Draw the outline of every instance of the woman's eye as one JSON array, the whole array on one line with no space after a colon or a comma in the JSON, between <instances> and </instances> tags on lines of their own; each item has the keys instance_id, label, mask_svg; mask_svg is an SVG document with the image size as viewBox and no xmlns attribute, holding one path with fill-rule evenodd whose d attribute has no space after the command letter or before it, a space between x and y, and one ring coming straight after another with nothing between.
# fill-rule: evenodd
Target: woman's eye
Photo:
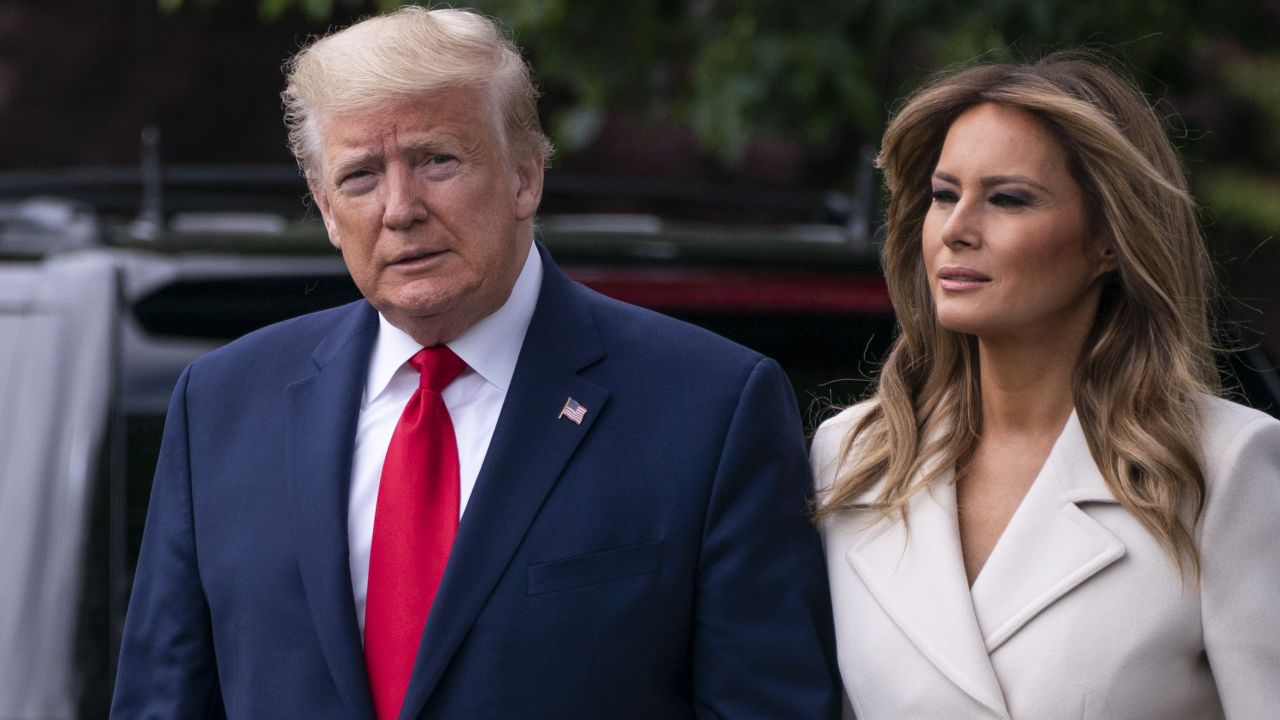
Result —
<instances>
[{"instance_id":1,"label":"woman's eye","mask_svg":"<svg viewBox=\"0 0 1280 720\"><path fill-rule=\"evenodd\" d=\"M957 201L958 197L954 191L946 189L936 189L931 191L931 197L934 203L953 203Z\"/></svg>"},{"instance_id":2,"label":"woman's eye","mask_svg":"<svg viewBox=\"0 0 1280 720\"><path fill-rule=\"evenodd\" d=\"M989 198L989 202L995 206L1005 208L1016 208L1025 206L1029 204L1028 199L1019 195L1007 193L996 193Z\"/></svg>"}]
</instances>

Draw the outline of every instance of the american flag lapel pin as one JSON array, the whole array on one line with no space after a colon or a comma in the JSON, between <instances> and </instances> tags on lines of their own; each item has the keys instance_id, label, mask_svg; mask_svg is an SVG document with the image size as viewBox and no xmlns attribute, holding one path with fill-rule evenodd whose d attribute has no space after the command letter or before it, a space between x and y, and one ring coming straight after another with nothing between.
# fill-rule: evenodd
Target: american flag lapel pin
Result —
<instances>
[{"instance_id":1,"label":"american flag lapel pin","mask_svg":"<svg viewBox=\"0 0 1280 720\"><path fill-rule=\"evenodd\" d=\"M588 409L571 397L568 397L557 419L563 418L567 418L577 425L581 424Z\"/></svg>"}]
</instances>

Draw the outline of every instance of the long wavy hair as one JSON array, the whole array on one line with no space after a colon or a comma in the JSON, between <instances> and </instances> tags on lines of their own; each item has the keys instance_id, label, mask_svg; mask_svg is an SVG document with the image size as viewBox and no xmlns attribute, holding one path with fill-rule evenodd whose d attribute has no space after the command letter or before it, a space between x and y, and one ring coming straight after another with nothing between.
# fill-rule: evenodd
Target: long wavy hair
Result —
<instances>
[{"instance_id":1,"label":"long wavy hair","mask_svg":"<svg viewBox=\"0 0 1280 720\"><path fill-rule=\"evenodd\" d=\"M1031 65L982 64L938 77L910 97L887 126L878 160L890 193L881 261L900 327L867 408L843 441L836 483L822 495L818 519L841 512L878 487L874 502L857 506L904 516L911 496L972 455L982 431L977 340L939 326L922 259L922 225L931 201L930 181L951 123L965 110L985 102L1021 109L1043 121L1064 148L1071 174L1083 190L1087 216L1114 248L1119 267L1105 279L1099 310L1073 371L1073 402L1093 458L1113 495L1169 552L1182 571L1200 572L1192 531L1203 507L1205 487L1198 437L1197 395L1219 392L1208 315L1212 268L1180 161L1151 105L1134 85L1086 54L1059 52Z\"/></svg>"}]
</instances>

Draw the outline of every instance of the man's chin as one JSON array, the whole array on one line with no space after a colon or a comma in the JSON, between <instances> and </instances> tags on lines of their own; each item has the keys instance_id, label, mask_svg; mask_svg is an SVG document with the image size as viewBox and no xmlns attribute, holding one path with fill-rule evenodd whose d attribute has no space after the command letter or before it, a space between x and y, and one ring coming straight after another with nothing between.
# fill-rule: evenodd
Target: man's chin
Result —
<instances>
[{"instance_id":1,"label":"man's chin","mask_svg":"<svg viewBox=\"0 0 1280 720\"><path fill-rule=\"evenodd\" d=\"M449 342L465 331L478 320L470 310L470 304L463 299L453 298L441 298L428 300L419 299L409 302L374 303L374 305L390 324L404 331L425 347Z\"/></svg>"},{"instance_id":2,"label":"man's chin","mask_svg":"<svg viewBox=\"0 0 1280 720\"><path fill-rule=\"evenodd\" d=\"M388 319L399 318L429 321L433 318L449 314L468 305L466 289L452 286L436 278L402 283L391 287L388 292L366 294L372 304Z\"/></svg>"}]
</instances>

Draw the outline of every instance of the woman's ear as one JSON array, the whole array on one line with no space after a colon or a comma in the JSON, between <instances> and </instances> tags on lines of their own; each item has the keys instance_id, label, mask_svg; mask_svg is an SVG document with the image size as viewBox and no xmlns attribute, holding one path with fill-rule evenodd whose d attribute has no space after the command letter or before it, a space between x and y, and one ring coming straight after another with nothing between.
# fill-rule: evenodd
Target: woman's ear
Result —
<instances>
[{"instance_id":1,"label":"woman's ear","mask_svg":"<svg viewBox=\"0 0 1280 720\"><path fill-rule=\"evenodd\" d=\"M1108 236L1102 236L1095 239L1095 247L1097 248L1095 260L1095 278L1105 275L1118 269L1118 257L1113 240Z\"/></svg>"}]
</instances>

